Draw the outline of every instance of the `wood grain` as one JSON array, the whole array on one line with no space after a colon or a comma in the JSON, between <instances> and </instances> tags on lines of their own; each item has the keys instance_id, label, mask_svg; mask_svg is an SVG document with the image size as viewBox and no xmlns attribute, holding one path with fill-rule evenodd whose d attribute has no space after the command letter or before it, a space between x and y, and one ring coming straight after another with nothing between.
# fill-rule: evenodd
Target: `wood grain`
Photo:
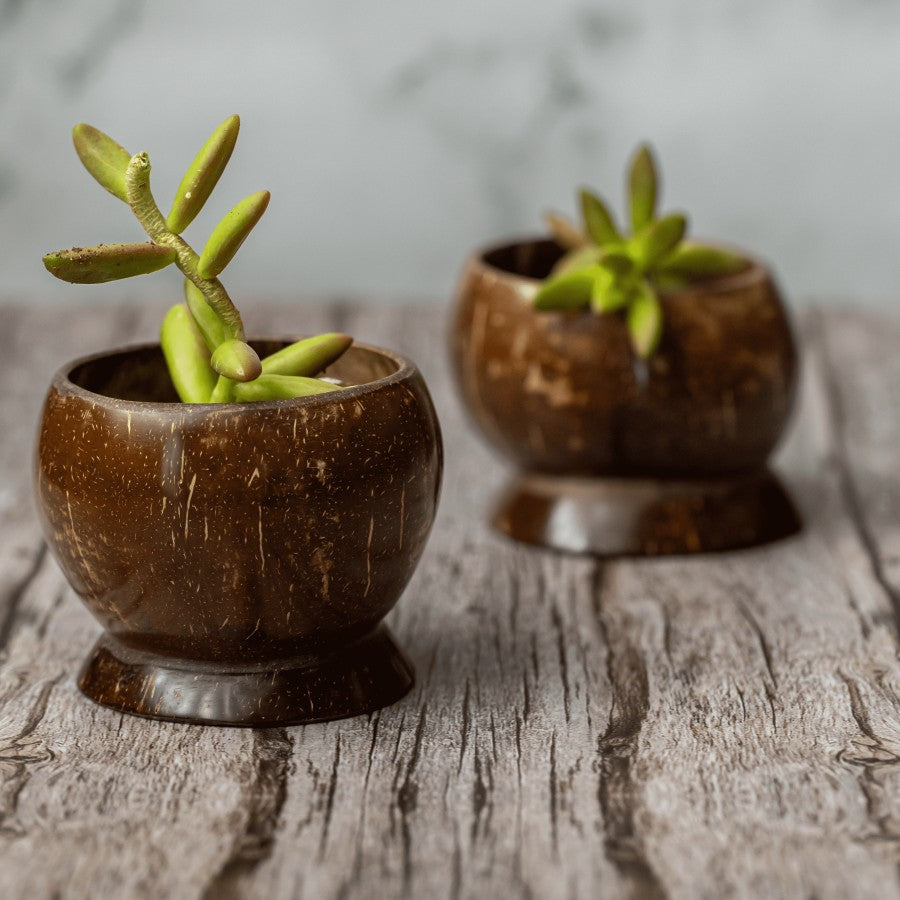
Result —
<instances>
[{"instance_id":1,"label":"wood grain","mask_svg":"<svg viewBox=\"0 0 900 900\"><path fill-rule=\"evenodd\" d=\"M809 523L796 539L766 548L716 557L601 563L521 548L494 536L483 523L483 509L505 474L465 421L445 367L444 324L434 309L336 305L327 309L267 307L248 325L256 331L339 329L407 353L419 362L431 386L445 434L447 469L441 511L422 563L390 622L418 669L418 686L402 703L367 717L301 728L249 731L169 725L125 717L89 704L74 687L74 675L97 630L43 548L30 500L30 448L40 400L54 366L75 354L155 334L160 308L89 314L7 307L0 444L0 897L594 897L900 897L900 616L900 408L900 321L843 312L810 312L801 320L806 363L799 416L778 461Z\"/></svg>"}]
</instances>

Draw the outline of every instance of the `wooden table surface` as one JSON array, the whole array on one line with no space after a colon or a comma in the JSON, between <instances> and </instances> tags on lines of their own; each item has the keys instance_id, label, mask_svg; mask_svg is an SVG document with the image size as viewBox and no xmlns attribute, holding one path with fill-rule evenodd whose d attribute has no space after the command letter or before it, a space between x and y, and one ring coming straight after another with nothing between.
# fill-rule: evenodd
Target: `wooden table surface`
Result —
<instances>
[{"instance_id":1,"label":"wooden table surface","mask_svg":"<svg viewBox=\"0 0 900 900\"><path fill-rule=\"evenodd\" d=\"M505 470L466 423L447 372L442 310L340 305L328 309L269 307L248 318L252 331L303 332L338 328L413 356L428 378L443 426L448 464L440 512L422 564L389 621L419 671L417 685L405 701L367 717L303 727L251 730L192 727L136 719L93 705L79 694L73 678L99 629L68 586L42 543L31 501L31 451L39 405L52 370L73 355L155 335L161 307L2 309L0 507L0 898L245 897L273 898L506 897L900 897L900 320L838 311L810 311L799 318L806 359L799 412L777 462L808 523L803 535L767 548L716 556L605 563L518 547L492 534L483 521L485 506Z\"/></svg>"}]
</instances>

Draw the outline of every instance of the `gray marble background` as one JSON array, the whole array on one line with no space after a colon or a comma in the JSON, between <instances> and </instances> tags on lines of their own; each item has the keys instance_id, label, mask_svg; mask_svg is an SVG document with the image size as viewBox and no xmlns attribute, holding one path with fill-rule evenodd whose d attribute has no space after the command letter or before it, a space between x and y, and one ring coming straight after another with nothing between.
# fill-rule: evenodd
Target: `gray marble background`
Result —
<instances>
[{"instance_id":1,"label":"gray marble background","mask_svg":"<svg viewBox=\"0 0 900 900\"><path fill-rule=\"evenodd\" d=\"M666 206L689 209L696 234L735 241L774 263L790 296L900 307L900 3L887 0L739 0L513 2L509 0L270 2L59 0L0 0L0 294L51 302L90 297L108 302L181 290L175 270L112 285L78 289L53 280L42 269L40 253L60 246L142 239L127 208L93 184L70 147L69 128L83 119L107 131L131 150L150 150L159 205L167 208L184 168L208 132L232 111L242 116L242 133L233 160L207 209L186 234L200 245L217 218L240 198L262 187L273 191L269 211L227 272L227 282L236 300L251 292L286 298L339 296L445 301L467 250L482 241L538 230L543 209L573 209L575 185L589 182L620 203L623 165L638 140L652 138L664 165Z\"/></svg>"}]
</instances>

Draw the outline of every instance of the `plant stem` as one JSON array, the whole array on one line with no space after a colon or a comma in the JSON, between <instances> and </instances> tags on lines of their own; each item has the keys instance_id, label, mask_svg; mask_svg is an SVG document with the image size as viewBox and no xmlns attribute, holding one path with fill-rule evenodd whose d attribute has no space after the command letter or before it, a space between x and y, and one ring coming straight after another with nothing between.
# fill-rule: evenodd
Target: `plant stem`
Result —
<instances>
[{"instance_id":1,"label":"plant stem","mask_svg":"<svg viewBox=\"0 0 900 900\"><path fill-rule=\"evenodd\" d=\"M220 375L210 396L209 403L224 403L233 402L235 383L230 379L225 376Z\"/></svg>"},{"instance_id":2,"label":"plant stem","mask_svg":"<svg viewBox=\"0 0 900 900\"><path fill-rule=\"evenodd\" d=\"M176 264L188 279L195 284L224 323L230 337L240 340L246 339L241 316L218 278L204 279L198 273L199 256L182 238L169 230L151 192L149 183L151 166L147 152L141 152L132 157L125 174L125 184L128 203L146 233L158 245L174 249L177 255Z\"/></svg>"}]
</instances>

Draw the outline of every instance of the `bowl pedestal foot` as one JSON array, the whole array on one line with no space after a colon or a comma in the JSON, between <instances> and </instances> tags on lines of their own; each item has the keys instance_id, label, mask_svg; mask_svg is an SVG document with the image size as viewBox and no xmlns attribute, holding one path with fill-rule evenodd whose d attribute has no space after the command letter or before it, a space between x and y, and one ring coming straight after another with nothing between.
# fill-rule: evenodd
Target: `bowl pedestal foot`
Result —
<instances>
[{"instance_id":1,"label":"bowl pedestal foot","mask_svg":"<svg viewBox=\"0 0 900 900\"><path fill-rule=\"evenodd\" d=\"M768 469L738 477L701 480L572 477L524 473L515 477L498 499L491 521L496 530L516 541L571 553L601 556L654 556L716 552L762 545L794 534L801 529L801 518L778 478Z\"/></svg>"},{"instance_id":2,"label":"bowl pedestal foot","mask_svg":"<svg viewBox=\"0 0 900 900\"><path fill-rule=\"evenodd\" d=\"M77 683L82 692L95 702L135 715L184 723L265 727L308 723L342 718L370 712L401 699L414 684L414 669L383 624L372 632L351 643L331 648L326 652L270 662L238 665L177 659L131 649L106 633L100 637L83 667Z\"/></svg>"}]
</instances>

